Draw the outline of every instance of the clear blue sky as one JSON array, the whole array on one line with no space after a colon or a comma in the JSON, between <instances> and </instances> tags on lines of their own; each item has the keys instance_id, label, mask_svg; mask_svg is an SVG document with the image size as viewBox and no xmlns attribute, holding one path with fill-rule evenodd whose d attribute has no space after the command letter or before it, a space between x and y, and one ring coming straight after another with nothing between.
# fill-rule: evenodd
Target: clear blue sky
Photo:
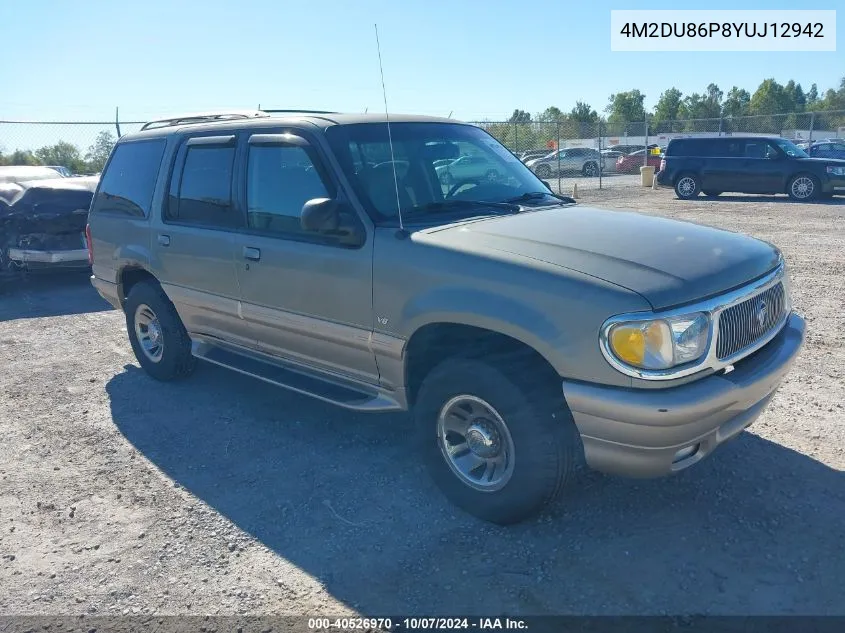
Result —
<instances>
[{"instance_id":1,"label":"clear blue sky","mask_svg":"<svg viewBox=\"0 0 845 633\"><path fill-rule=\"evenodd\" d=\"M845 7L840 0L815 0L810 4L781 0L748 0L692 2L680 7L677 1L625 2L426 0L328 0L307 2L287 0L147 0L143 2L86 0L82 2L1 0L0 7L4 51L0 75L0 119L111 119L118 104L123 118L143 120L160 114L222 108L287 107L355 111L383 109L373 24L378 22L390 110L452 116L466 120L505 118L517 107L536 113L553 104L566 111L582 99L601 112L612 92L638 88L646 94L646 107L652 107L661 91L673 85L685 93L700 91L712 81L726 91L736 84L752 92L763 78L772 77L781 82L796 78L806 90L815 81L821 92L836 85L845 73ZM838 9L838 52L818 53L612 53L609 41L610 10L628 8L796 9Z\"/></svg>"}]
</instances>

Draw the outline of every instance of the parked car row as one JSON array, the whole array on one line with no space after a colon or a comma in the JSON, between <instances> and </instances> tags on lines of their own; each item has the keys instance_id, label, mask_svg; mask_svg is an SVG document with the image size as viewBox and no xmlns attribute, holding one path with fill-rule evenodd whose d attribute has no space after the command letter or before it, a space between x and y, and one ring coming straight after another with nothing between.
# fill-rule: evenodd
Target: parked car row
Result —
<instances>
[{"instance_id":1,"label":"parked car row","mask_svg":"<svg viewBox=\"0 0 845 633\"><path fill-rule=\"evenodd\" d=\"M646 159L645 152L661 148L656 144L650 144L646 148L642 145L614 145L600 151L592 148L576 147L553 150L530 150L522 152L518 156L538 177L545 178L566 174L595 177L602 173L638 173L640 167L646 164L658 168L660 155L650 154Z\"/></svg>"}]
</instances>

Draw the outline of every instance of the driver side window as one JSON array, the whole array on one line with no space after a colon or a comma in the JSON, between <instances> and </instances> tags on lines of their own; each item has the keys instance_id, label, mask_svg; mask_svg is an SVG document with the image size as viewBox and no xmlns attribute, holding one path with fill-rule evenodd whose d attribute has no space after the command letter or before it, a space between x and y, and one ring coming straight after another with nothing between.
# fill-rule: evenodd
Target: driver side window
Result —
<instances>
[{"instance_id":1,"label":"driver side window","mask_svg":"<svg viewBox=\"0 0 845 633\"><path fill-rule=\"evenodd\" d=\"M306 201L316 198L333 197L333 191L323 180L307 150L298 146L270 145L256 145L249 148L247 175L248 228L271 234L295 234L304 232L300 224L301 211Z\"/></svg>"}]
</instances>

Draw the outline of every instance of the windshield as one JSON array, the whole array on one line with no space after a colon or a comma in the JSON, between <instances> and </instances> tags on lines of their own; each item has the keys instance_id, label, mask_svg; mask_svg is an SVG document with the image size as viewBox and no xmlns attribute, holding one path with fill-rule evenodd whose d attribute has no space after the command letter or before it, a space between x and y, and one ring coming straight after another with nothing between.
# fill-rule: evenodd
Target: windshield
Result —
<instances>
[{"instance_id":1,"label":"windshield","mask_svg":"<svg viewBox=\"0 0 845 633\"><path fill-rule=\"evenodd\" d=\"M454 214L512 213L519 209L515 206L503 204L486 207L483 203L504 203L513 199L530 200L535 204L558 202L541 181L512 153L489 134L477 127L462 124L416 122L412 123L392 123L390 127L393 149L392 162L387 126L383 123L367 123L332 126L327 131L326 136L349 181L375 221L391 223L397 219L397 184L403 219L406 215L417 221L443 215L445 209Z\"/></svg>"},{"instance_id":2,"label":"windshield","mask_svg":"<svg viewBox=\"0 0 845 633\"><path fill-rule=\"evenodd\" d=\"M783 139L774 139L773 142L783 151L788 155L793 157L808 158L809 156L806 152L790 141Z\"/></svg>"}]
</instances>

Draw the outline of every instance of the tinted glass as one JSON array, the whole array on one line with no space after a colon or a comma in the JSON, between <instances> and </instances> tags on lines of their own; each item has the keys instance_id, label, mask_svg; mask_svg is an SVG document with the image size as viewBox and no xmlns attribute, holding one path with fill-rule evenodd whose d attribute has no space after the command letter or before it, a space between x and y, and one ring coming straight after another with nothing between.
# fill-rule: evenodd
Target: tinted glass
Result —
<instances>
[{"instance_id":1,"label":"tinted glass","mask_svg":"<svg viewBox=\"0 0 845 633\"><path fill-rule=\"evenodd\" d=\"M356 193L376 222L395 222L400 205L404 217L419 221L440 221L456 214L502 213L502 208L485 207L483 203L501 202L528 194L547 195L548 190L530 169L488 133L474 126L448 123L403 123L391 124L393 152L396 162L396 176L390 162L390 148L387 127L382 123L368 123L330 126L326 134L333 151ZM447 158L446 154L483 157L481 162L464 161L445 164L434 162ZM441 204L449 204L449 213L445 213Z\"/></svg>"},{"instance_id":2,"label":"tinted glass","mask_svg":"<svg viewBox=\"0 0 845 633\"><path fill-rule=\"evenodd\" d=\"M99 190L91 212L112 212L145 217L149 212L157 176L163 156L166 142L163 138L153 140L122 143L117 145L102 177Z\"/></svg>"},{"instance_id":3,"label":"tinted glass","mask_svg":"<svg viewBox=\"0 0 845 633\"><path fill-rule=\"evenodd\" d=\"M803 158L807 158L808 154L793 143L785 139L775 139L771 142L776 145L786 154L791 157Z\"/></svg>"},{"instance_id":4,"label":"tinted glass","mask_svg":"<svg viewBox=\"0 0 845 633\"><path fill-rule=\"evenodd\" d=\"M290 234L303 232L300 223L301 210L307 201L317 198L335 197L332 191L325 184L309 153L303 147L281 146L252 146L249 151L247 181L248 224L250 228L277 234Z\"/></svg>"},{"instance_id":5,"label":"tinted glass","mask_svg":"<svg viewBox=\"0 0 845 633\"><path fill-rule=\"evenodd\" d=\"M235 147L207 146L188 146L183 166L175 217L178 221L203 225L228 227L241 225L240 217L232 205L232 173Z\"/></svg>"}]
</instances>

